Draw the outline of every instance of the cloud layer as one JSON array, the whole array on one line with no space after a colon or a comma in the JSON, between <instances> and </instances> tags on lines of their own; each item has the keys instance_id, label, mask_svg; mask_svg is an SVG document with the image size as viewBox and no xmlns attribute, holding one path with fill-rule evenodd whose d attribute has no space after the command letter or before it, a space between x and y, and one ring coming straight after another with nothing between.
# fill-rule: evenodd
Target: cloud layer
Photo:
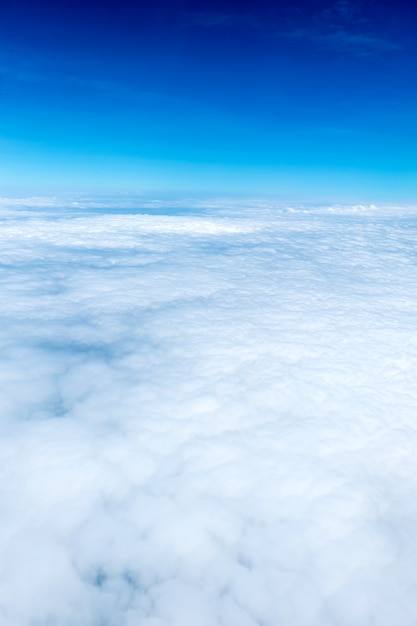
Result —
<instances>
[{"instance_id":1,"label":"cloud layer","mask_svg":"<svg viewBox=\"0 0 417 626\"><path fill-rule=\"evenodd\" d=\"M358 207L223 210L206 208L205 214L155 215L29 210L3 207L1 236L1 358L0 625L27 626L371 626L414 626L417 620L417 502L416 411L417 405L416 270L416 215L414 210Z\"/></svg>"}]
</instances>

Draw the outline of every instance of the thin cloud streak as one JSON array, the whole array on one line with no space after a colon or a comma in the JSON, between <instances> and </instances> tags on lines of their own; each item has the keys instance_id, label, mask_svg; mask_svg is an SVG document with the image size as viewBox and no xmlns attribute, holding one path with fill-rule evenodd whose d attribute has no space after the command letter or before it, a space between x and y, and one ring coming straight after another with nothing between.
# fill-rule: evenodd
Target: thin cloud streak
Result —
<instances>
[{"instance_id":1,"label":"thin cloud streak","mask_svg":"<svg viewBox=\"0 0 417 626\"><path fill-rule=\"evenodd\" d=\"M311 27L291 30L280 33L280 36L303 40L307 40L313 43L348 51L358 54L363 54L393 51L402 49L401 45L373 34L359 33L349 32L343 28L334 28L326 30L320 27Z\"/></svg>"},{"instance_id":2,"label":"thin cloud streak","mask_svg":"<svg viewBox=\"0 0 417 626\"><path fill-rule=\"evenodd\" d=\"M387 35L375 32L375 26L372 20L365 16L358 5L344 0L338 0L324 9L312 14L289 16L291 11L281 11L281 15L272 15L267 19L256 14L213 11L190 12L186 14L186 22L190 27L194 26L217 29L240 28L260 34L272 39L286 38L307 41L313 44L349 51L355 54L368 54L400 50L404 47L400 42L391 40Z\"/></svg>"},{"instance_id":3,"label":"thin cloud streak","mask_svg":"<svg viewBox=\"0 0 417 626\"><path fill-rule=\"evenodd\" d=\"M342 0L338 0L325 9L313 14L298 24L296 19L291 27L282 31L281 35L291 38L309 41L319 45L336 48L358 54L368 54L400 50L403 46L397 41L393 41L384 33L377 32L374 21L364 14L358 4Z\"/></svg>"}]
</instances>

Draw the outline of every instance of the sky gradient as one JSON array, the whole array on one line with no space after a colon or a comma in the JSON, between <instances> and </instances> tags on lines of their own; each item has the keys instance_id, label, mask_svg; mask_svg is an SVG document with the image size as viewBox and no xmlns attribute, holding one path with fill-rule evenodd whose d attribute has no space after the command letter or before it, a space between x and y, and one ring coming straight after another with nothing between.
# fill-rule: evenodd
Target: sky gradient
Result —
<instances>
[{"instance_id":1,"label":"sky gradient","mask_svg":"<svg viewBox=\"0 0 417 626\"><path fill-rule=\"evenodd\" d=\"M266 194L284 198L413 202L415 197L417 157L414 152L417 138L415 40L417 11L400 2L312 2L280 3L158 1L151 3L89 2L87 8L80 2L29 2L25 1L2 2L0 65L1 154L0 193L29 191L108 190L156 190L167 192Z\"/></svg>"}]
</instances>

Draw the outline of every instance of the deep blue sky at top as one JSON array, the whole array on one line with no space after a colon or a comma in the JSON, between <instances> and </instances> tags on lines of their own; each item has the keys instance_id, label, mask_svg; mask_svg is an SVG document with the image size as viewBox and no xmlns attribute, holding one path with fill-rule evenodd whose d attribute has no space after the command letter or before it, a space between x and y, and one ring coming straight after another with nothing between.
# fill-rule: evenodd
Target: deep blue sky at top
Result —
<instances>
[{"instance_id":1,"label":"deep blue sky at top","mask_svg":"<svg viewBox=\"0 0 417 626\"><path fill-rule=\"evenodd\" d=\"M417 10L403 2L356 0L278 2L159 0L149 2L103 2L2 0L0 12L0 40L1 184L5 187L56 189L96 188L225 191L313 197L413 199L416 191L417 91Z\"/></svg>"}]
</instances>

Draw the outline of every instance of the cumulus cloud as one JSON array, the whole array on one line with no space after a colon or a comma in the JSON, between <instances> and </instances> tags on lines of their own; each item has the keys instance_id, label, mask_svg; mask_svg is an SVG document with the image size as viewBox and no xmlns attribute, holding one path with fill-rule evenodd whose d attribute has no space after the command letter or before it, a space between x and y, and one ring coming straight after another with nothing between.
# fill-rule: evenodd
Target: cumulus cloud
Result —
<instances>
[{"instance_id":1,"label":"cumulus cloud","mask_svg":"<svg viewBox=\"0 0 417 626\"><path fill-rule=\"evenodd\" d=\"M176 216L57 210L19 210L3 202L1 233L1 350L0 624L18 626L278 626L414 625L417 620L417 529L415 430L417 384L415 208L246 206L244 211L207 205L202 216L197 208Z\"/></svg>"}]
</instances>

